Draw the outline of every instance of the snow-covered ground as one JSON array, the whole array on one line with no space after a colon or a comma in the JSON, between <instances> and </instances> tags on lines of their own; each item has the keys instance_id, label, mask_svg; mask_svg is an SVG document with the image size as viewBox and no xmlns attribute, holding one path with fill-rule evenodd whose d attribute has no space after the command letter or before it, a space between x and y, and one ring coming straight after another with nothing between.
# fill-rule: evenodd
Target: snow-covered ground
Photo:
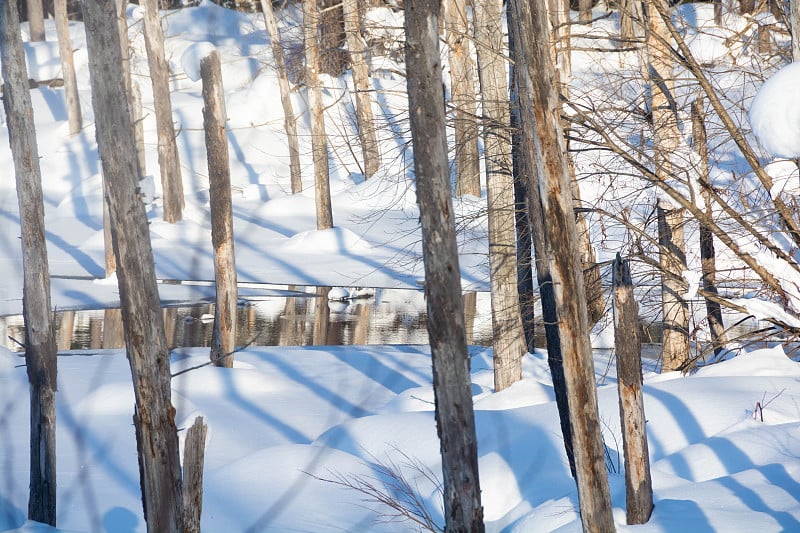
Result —
<instances>
[{"instance_id":1,"label":"snow-covered ground","mask_svg":"<svg viewBox=\"0 0 800 533\"><path fill-rule=\"evenodd\" d=\"M147 200L157 272L160 279L213 280L200 84L190 79L197 52L212 43L223 55L234 200L237 270L242 283L419 288L423 276L419 253L418 217L404 122L405 80L391 54L374 60L375 112L381 122L383 164L377 176L365 182L356 161L348 78L326 78L335 230L315 231L308 120L300 119L305 192L289 195L288 156L270 47L260 18L225 11L207 2L168 15L165 24L187 207L183 221L172 226L161 221L158 177ZM173 400L181 433L200 414L208 424L203 513L204 531L414 531L415 523L392 521L394 510L372 503L369 496L341 486L366 480L379 489L387 488L386 466L406 478L435 522L443 524L435 480L441 473L432 402L430 352L424 345L353 347L252 347L237 353L234 369L203 367L173 377ZM595 362L616 523L620 531L800 531L800 367L778 347L747 353L687 376L645 372L645 403L656 509L648 525L625 527L625 491L614 362L598 351ZM546 358L538 352L525 358L523 381L498 394L492 391L491 350L472 346L472 376L478 433L482 496L488 530L514 532L579 531L576 490L566 464ZM144 532L132 422L133 396L124 351L63 352L59 357L58 432L59 531ZM62 89L43 86L32 90L46 204L46 221L54 306L62 308L105 306L118 301L113 280L104 280L100 170L94 135L83 25L70 24L85 126L78 136L69 138ZM0 347L0 530L50 531L26 521L28 477L28 393L23 358ZM22 282L17 208L6 128L0 128L0 164L9 178L0 183L0 275L0 316L20 313ZM464 288L487 287L484 199L457 200ZM129 6L135 75L144 93L148 173L157 176L154 119L137 7ZM31 79L60 77L54 28L48 24L48 44L26 44ZM189 301L209 296L207 286L161 284L164 300ZM368 22L385 26L383 37L390 45L403 21L389 9L371 9ZM206 362L208 350L183 348L173 352L172 374ZM281 22L292 52L298 41L296 19L286 15ZM721 40L712 33L693 35L692 47L702 51ZM298 114L306 108L301 90L293 98ZM268 289L248 288L254 298ZM576 59L575 70L591 66Z\"/></svg>"}]
</instances>

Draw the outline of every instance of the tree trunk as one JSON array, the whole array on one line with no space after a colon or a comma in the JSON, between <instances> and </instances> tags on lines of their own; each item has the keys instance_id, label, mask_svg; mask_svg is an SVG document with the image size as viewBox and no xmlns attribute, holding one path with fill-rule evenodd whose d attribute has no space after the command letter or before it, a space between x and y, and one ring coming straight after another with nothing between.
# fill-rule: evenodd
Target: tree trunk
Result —
<instances>
[{"instance_id":1,"label":"tree trunk","mask_svg":"<svg viewBox=\"0 0 800 533\"><path fill-rule=\"evenodd\" d=\"M468 30L469 24L466 5L466 0L444 0L443 4L445 11L445 24L451 82L451 101L454 108L456 194L460 196L469 194L477 197L481 196L480 179L480 165L478 144L479 136L476 115L476 99L471 48Z\"/></svg>"},{"instance_id":2,"label":"tree trunk","mask_svg":"<svg viewBox=\"0 0 800 533\"><path fill-rule=\"evenodd\" d=\"M590 23L592 20L592 0L579 0L579 22L584 23Z\"/></svg>"},{"instance_id":3,"label":"tree trunk","mask_svg":"<svg viewBox=\"0 0 800 533\"><path fill-rule=\"evenodd\" d=\"M185 513L184 525L185 523L184 533L200 533L201 526L204 457L207 427L199 415L187 432L184 449L184 462L183 471L184 487L183 498Z\"/></svg>"},{"instance_id":4,"label":"tree trunk","mask_svg":"<svg viewBox=\"0 0 800 533\"><path fill-rule=\"evenodd\" d=\"M519 84L527 86L531 114L521 113L523 129L528 129L535 144L539 174L543 178L538 185L544 215L546 236L551 251L550 266L559 327L559 334L571 416L572 446L575 456L579 502L584 531L614 531L614 526L597 402L583 275L581 267L570 182L571 176L566 154L559 112L560 108L558 94L553 82L555 71L550 54L548 28L543 0L535 0L531 3L515 0L508 5L513 16L514 32L519 38Z\"/></svg>"},{"instance_id":5,"label":"tree trunk","mask_svg":"<svg viewBox=\"0 0 800 533\"><path fill-rule=\"evenodd\" d=\"M684 210L662 203L658 206L659 260L662 273L662 309L663 331L662 371L682 369L689 359L688 307L682 296L688 288L683 275L686 265L684 230ZM681 138L674 95L674 64L669 46L670 35L654 4L660 1L662 9L666 7L666 0L648 0L646 12L647 29L646 36L646 50L647 56L646 79L650 87L653 126L655 171L658 179L664 181L671 179L678 172L671 158L679 149Z\"/></svg>"},{"instance_id":6,"label":"tree trunk","mask_svg":"<svg viewBox=\"0 0 800 533\"><path fill-rule=\"evenodd\" d=\"M789 7L790 29L792 44L792 61L800 61L800 0L789 0Z\"/></svg>"},{"instance_id":7,"label":"tree trunk","mask_svg":"<svg viewBox=\"0 0 800 533\"><path fill-rule=\"evenodd\" d=\"M618 253L614 266L615 349L617 358L618 388L625 466L626 496L626 512L628 524L643 524L649 520L653 507L653 497L646 429L646 422L643 401L642 380L641 345L639 334L638 307L635 300L628 262L622 260Z\"/></svg>"},{"instance_id":8,"label":"tree trunk","mask_svg":"<svg viewBox=\"0 0 800 533\"><path fill-rule=\"evenodd\" d=\"M312 345L317 346L322 346L326 345L330 329L330 303L328 297L331 287L317 287L314 312L314 318L312 338Z\"/></svg>"},{"instance_id":9,"label":"tree trunk","mask_svg":"<svg viewBox=\"0 0 800 533\"><path fill-rule=\"evenodd\" d=\"M46 40L44 25L44 17L43 0L27 0L26 3L29 26L30 40L33 42L42 42Z\"/></svg>"},{"instance_id":10,"label":"tree trunk","mask_svg":"<svg viewBox=\"0 0 800 533\"><path fill-rule=\"evenodd\" d=\"M157 0L142 0L144 15L143 21L145 41L153 93L156 122L157 127L159 163L162 187L163 218L166 222L173 223L181 220L184 206L184 199L180 163L173 120L170 95L168 66L165 57L163 28L162 29Z\"/></svg>"},{"instance_id":11,"label":"tree trunk","mask_svg":"<svg viewBox=\"0 0 800 533\"><path fill-rule=\"evenodd\" d=\"M702 282L703 290L713 296L705 299L710 337L716 356L722 353L727 342L720 303L714 297L718 295L716 283L716 261L713 234L708 225L701 222L699 226ZM699 173L698 180L702 188L701 192L707 217L712 218L713 213L710 195L708 189L712 186L709 182L708 148L706 131L704 121L704 110L702 93L692 103L691 111L692 121L692 136L695 150L699 157Z\"/></svg>"},{"instance_id":12,"label":"tree trunk","mask_svg":"<svg viewBox=\"0 0 800 533\"><path fill-rule=\"evenodd\" d=\"M520 39L513 13L509 9L508 14L511 59L516 66L512 66L513 89L512 94L512 108L515 112L517 123L517 143L513 153L518 157L515 166L525 182L526 204L528 211L529 228L533 247L535 268L540 297L548 357L548 364L552 378L566 455L572 476L576 477L575 459L572 443L572 429L570 423L570 410L559 335L559 327L552 281L548 259L550 252L545 231L544 215L539 194L539 183L542 179L543 167L535 149L532 129L533 111L530 107L531 100L528 85L520 83L519 75L524 75ZM523 122L523 111L526 118Z\"/></svg>"},{"instance_id":13,"label":"tree trunk","mask_svg":"<svg viewBox=\"0 0 800 533\"><path fill-rule=\"evenodd\" d=\"M30 385L30 475L28 513L28 519L56 526L56 420L55 397L57 386L56 343L50 297L50 284L44 222L44 210L39 159L32 105L29 90L26 62L21 39L20 26L16 0L7 0L0 3L0 53L4 86L3 104L6 116L14 167L20 218L24 284L23 289L23 309L26 339L25 350L27 373Z\"/></svg>"},{"instance_id":14,"label":"tree trunk","mask_svg":"<svg viewBox=\"0 0 800 533\"><path fill-rule=\"evenodd\" d=\"M378 170L380 163L380 155L372 109L372 104L370 95L371 87L369 75L369 67L367 61L368 49L361 30L361 17L359 7L359 0L343 0L344 19L355 93L355 99L358 128L364 163L364 175L367 180Z\"/></svg>"},{"instance_id":15,"label":"tree trunk","mask_svg":"<svg viewBox=\"0 0 800 533\"><path fill-rule=\"evenodd\" d=\"M303 19L305 54L305 74L311 125L312 147L312 156L314 164L317 230L329 229L333 227L333 220L331 203L327 146L327 140L324 121L324 106L318 74L319 70L319 51L318 34L319 12L316 0L303 1Z\"/></svg>"},{"instance_id":16,"label":"tree trunk","mask_svg":"<svg viewBox=\"0 0 800 533\"><path fill-rule=\"evenodd\" d=\"M169 355L157 288L146 213L138 191L138 166L135 152L129 148L134 145L133 126L125 93L118 88L124 87L119 36L115 21L115 3L101 0L84 0L82 4L86 31L97 138L111 214L123 323L136 401L134 421L138 449L144 512L149 532L178 532L183 530L183 509L181 471L177 433L171 399Z\"/></svg>"},{"instance_id":17,"label":"tree trunk","mask_svg":"<svg viewBox=\"0 0 800 533\"><path fill-rule=\"evenodd\" d=\"M67 13L67 0L54 0L54 8L59 51L63 76L70 134L74 135L80 132L82 125L82 118L73 58L72 48L69 33Z\"/></svg>"},{"instance_id":18,"label":"tree trunk","mask_svg":"<svg viewBox=\"0 0 800 533\"><path fill-rule=\"evenodd\" d=\"M318 12L318 19L317 28L319 32L319 56L318 71L334 77L341 76L347 65L347 55L343 48L346 42L345 27L341 0L318 0L317 9L321 3L322 10Z\"/></svg>"},{"instance_id":19,"label":"tree trunk","mask_svg":"<svg viewBox=\"0 0 800 533\"><path fill-rule=\"evenodd\" d=\"M438 41L439 2L435 0L407 0L405 4L406 64L414 163L423 239L423 256L426 274L425 290L427 303L429 340L432 352L436 418L442 456L444 511L447 531L468 531L478 533L484 531L478 471L477 446L471 393L470 362L467 351L454 218L452 203L445 126L444 100Z\"/></svg>"},{"instance_id":20,"label":"tree trunk","mask_svg":"<svg viewBox=\"0 0 800 533\"><path fill-rule=\"evenodd\" d=\"M203 115L210 187L210 204L216 292L215 318L212 336L210 357L216 366L233 368L236 333L236 315L238 299L237 276L235 262L231 189L228 144L226 129L227 119L219 53L215 51L200 61L204 104Z\"/></svg>"},{"instance_id":21,"label":"tree trunk","mask_svg":"<svg viewBox=\"0 0 800 533\"><path fill-rule=\"evenodd\" d=\"M494 356L494 384L497 392L522 379L522 357L527 352L518 295L515 238L515 210L510 139L510 111L507 102L508 86L503 45L502 20L502 0L474 3L474 27L477 50L484 120L483 132L484 136L489 232L489 253Z\"/></svg>"},{"instance_id":22,"label":"tree trunk","mask_svg":"<svg viewBox=\"0 0 800 533\"><path fill-rule=\"evenodd\" d=\"M284 127L287 137L290 159L290 177L292 194L302 192L302 185L297 128L291 97L291 91L286 66L286 61L274 11L270 0L260 0L266 28L269 35L279 83L279 87L284 115Z\"/></svg>"}]
</instances>

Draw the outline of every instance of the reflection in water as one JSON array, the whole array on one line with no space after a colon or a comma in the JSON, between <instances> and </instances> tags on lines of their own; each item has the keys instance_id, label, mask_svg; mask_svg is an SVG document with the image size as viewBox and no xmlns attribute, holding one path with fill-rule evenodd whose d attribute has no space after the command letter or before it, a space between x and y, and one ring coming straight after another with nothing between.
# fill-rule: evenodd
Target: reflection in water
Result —
<instances>
[{"instance_id":1,"label":"reflection in water","mask_svg":"<svg viewBox=\"0 0 800 533\"><path fill-rule=\"evenodd\" d=\"M243 300L237 310L237 346L251 345L292 346L368 344L427 344L427 316L424 297L421 291L397 289L376 289L369 292L370 297L340 300L335 299L348 292L328 287L304 288L289 287L290 295ZM81 349L107 349L124 347L124 334L120 309L80 311L61 311L56 313L57 340L58 350ZM211 302L197 305L164 307L163 313L168 344L170 348L182 347L209 346L213 327L214 306ZM491 322L488 294L467 293L464 298L468 340L470 344L491 345ZM21 346L12 339L24 344L23 320L21 316L0 317L1 345L13 351L22 351Z\"/></svg>"}]
</instances>

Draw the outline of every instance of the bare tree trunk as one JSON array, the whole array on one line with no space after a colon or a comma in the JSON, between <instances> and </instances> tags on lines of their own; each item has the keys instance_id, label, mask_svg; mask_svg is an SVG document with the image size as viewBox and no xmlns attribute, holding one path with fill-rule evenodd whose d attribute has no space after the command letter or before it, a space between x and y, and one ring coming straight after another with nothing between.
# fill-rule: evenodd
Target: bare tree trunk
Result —
<instances>
[{"instance_id":1,"label":"bare tree trunk","mask_svg":"<svg viewBox=\"0 0 800 533\"><path fill-rule=\"evenodd\" d=\"M643 524L649 520L653 507L653 497L642 387L641 344L639 334L638 307L635 300L628 262L622 260L618 253L614 266L615 349L617 358L618 388L625 466L627 524Z\"/></svg>"},{"instance_id":2,"label":"bare tree trunk","mask_svg":"<svg viewBox=\"0 0 800 533\"><path fill-rule=\"evenodd\" d=\"M800 0L789 0L789 10L790 28L792 43L792 61L800 61Z\"/></svg>"},{"instance_id":3,"label":"bare tree trunk","mask_svg":"<svg viewBox=\"0 0 800 533\"><path fill-rule=\"evenodd\" d=\"M368 48L361 31L361 17L359 7L359 0L343 0L344 19L355 93L356 112L364 164L364 176L368 179L378 170L380 163L380 155L372 109L372 104L370 95L371 87L369 75L369 67L367 62Z\"/></svg>"},{"instance_id":4,"label":"bare tree trunk","mask_svg":"<svg viewBox=\"0 0 800 533\"><path fill-rule=\"evenodd\" d=\"M331 287L317 287L314 312L314 318L312 338L312 345L317 346L326 345L330 329L330 303L328 297Z\"/></svg>"},{"instance_id":5,"label":"bare tree trunk","mask_svg":"<svg viewBox=\"0 0 800 533\"><path fill-rule=\"evenodd\" d=\"M489 252L494 358L494 376L495 390L502 390L522 378L521 360L527 350L522 326L518 292L515 238L515 210L510 137L510 110L507 102L508 90L502 28L502 0L488 0L474 4L474 27L477 50L484 119L484 135L489 234Z\"/></svg>"},{"instance_id":6,"label":"bare tree trunk","mask_svg":"<svg viewBox=\"0 0 800 533\"><path fill-rule=\"evenodd\" d=\"M620 6L620 37L623 47L629 47L635 41L643 37L643 33L642 28L644 23L641 18L642 14L641 4L639 0L622 0Z\"/></svg>"},{"instance_id":7,"label":"bare tree trunk","mask_svg":"<svg viewBox=\"0 0 800 533\"><path fill-rule=\"evenodd\" d=\"M684 210L660 203L658 207L659 259L662 275L662 309L663 333L662 370L667 371L681 369L689 361L688 306L682 296L688 288L683 273L686 269L685 243L683 226L684 222ZM670 35L655 6L659 1L665 9L666 0L647 0L646 19L647 23L646 40L647 65L645 71L650 90L653 121L655 172L659 180L668 180L678 172L671 159L680 146L681 137L674 94L674 64L669 46Z\"/></svg>"},{"instance_id":8,"label":"bare tree trunk","mask_svg":"<svg viewBox=\"0 0 800 533\"><path fill-rule=\"evenodd\" d=\"M184 533L200 533L201 526L204 457L207 428L203 421L203 417L198 416L192 426L188 429L184 449L184 465L183 469L184 487L183 497L185 513L184 525L185 523Z\"/></svg>"},{"instance_id":9,"label":"bare tree trunk","mask_svg":"<svg viewBox=\"0 0 800 533\"><path fill-rule=\"evenodd\" d=\"M713 234L708 225L701 222L699 226L702 281L703 290L712 297L705 297L708 324L712 344L716 355L721 354L727 342L720 302L713 297L718 295L716 283L716 261ZM692 103L691 111L692 121L692 136L695 150L699 157L699 180L707 217L712 218L713 214L711 200L708 190L711 186L709 182L708 148L706 131L704 121L704 110L702 93Z\"/></svg>"},{"instance_id":10,"label":"bare tree trunk","mask_svg":"<svg viewBox=\"0 0 800 533\"><path fill-rule=\"evenodd\" d=\"M159 161L162 188L163 218L166 222L173 223L181 220L184 203L182 178L171 105L168 67L165 56L163 31L159 13L157 0L143 0L144 14L144 35L152 85L157 129Z\"/></svg>"},{"instance_id":11,"label":"bare tree trunk","mask_svg":"<svg viewBox=\"0 0 800 533\"><path fill-rule=\"evenodd\" d=\"M6 116L14 167L20 218L24 284L23 289L23 310L26 340L25 349L27 374L30 386L30 477L28 511L28 519L56 526L56 420L55 397L57 386L56 342L50 296L50 283L44 221L44 208L39 160L33 112L29 89L26 62L21 39L20 26L16 0L7 0L0 3L0 53L4 86L3 104Z\"/></svg>"},{"instance_id":12,"label":"bare tree trunk","mask_svg":"<svg viewBox=\"0 0 800 533\"><path fill-rule=\"evenodd\" d=\"M216 366L233 368L236 335L236 315L238 299L237 277L235 260L231 189L228 144L226 129L227 115L225 105L219 53L215 50L200 61L204 104L203 114L210 186L210 201L216 294L215 317L211 345L210 357Z\"/></svg>"},{"instance_id":13,"label":"bare tree trunk","mask_svg":"<svg viewBox=\"0 0 800 533\"><path fill-rule=\"evenodd\" d=\"M515 112L517 123L517 142L514 153L517 157L515 166L525 182L525 191L527 195L526 206L528 213L528 226L534 251L534 259L545 333L549 367L554 389L566 455L572 476L576 479L576 469L570 420L570 409L560 341L558 317L556 311L556 304L548 258L550 251L545 230L544 214L539 193L539 185L544 171L532 137L533 111L530 107L531 103L530 90L526 84L520 83L519 76L524 75L520 39L513 11L507 10L511 55L514 65L512 69L513 88L512 95L512 108ZM530 346L534 340L529 339ZM531 317L534 311L530 310Z\"/></svg>"},{"instance_id":14,"label":"bare tree trunk","mask_svg":"<svg viewBox=\"0 0 800 533\"><path fill-rule=\"evenodd\" d=\"M317 8L322 8L318 13L318 21L317 28L319 32L319 56L318 71L336 77L340 76L347 67L347 56L343 48L346 42L345 27L341 0L318 0Z\"/></svg>"},{"instance_id":15,"label":"bare tree trunk","mask_svg":"<svg viewBox=\"0 0 800 533\"><path fill-rule=\"evenodd\" d=\"M597 403L583 275L580 263L577 228L575 222L570 182L571 176L565 150L558 94L553 82L555 71L549 51L549 33L544 0L535 0L531 3L514 0L509 4L515 36L519 36L519 83L526 86L531 105L528 113L521 113L523 129L528 129L535 144L539 174L543 178L539 184L539 194L546 222L545 232L551 251L550 264L559 328L559 334L571 416L572 446L575 455L578 493L584 531L614 531L614 525Z\"/></svg>"},{"instance_id":16,"label":"bare tree trunk","mask_svg":"<svg viewBox=\"0 0 800 533\"><path fill-rule=\"evenodd\" d=\"M406 59L410 117L418 202L420 209L426 277L425 289L427 302L429 340L432 352L436 418L442 456L444 511L447 531L468 531L478 533L484 531L478 470L477 447L471 392L470 363L467 351L464 319L449 172L445 126L444 100L438 42L439 1L435 0L406 0L405 7Z\"/></svg>"},{"instance_id":17,"label":"bare tree trunk","mask_svg":"<svg viewBox=\"0 0 800 533\"><path fill-rule=\"evenodd\" d=\"M63 76L70 134L74 135L80 132L82 125L82 118L73 58L73 54L69 32L67 14L67 0L54 0L54 8L59 50Z\"/></svg>"},{"instance_id":18,"label":"bare tree trunk","mask_svg":"<svg viewBox=\"0 0 800 533\"><path fill-rule=\"evenodd\" d=\"M562 89L568 84L571 77L571 29L570 0L547 0L549 20L550 21L552 45L556 70L558 74L558 80L559 84ZM591 17L591 7L590 9L590 19Z\"/></svg>"},{"instance_id":19,"label":"bare tree trunk","mask_svg":"<svg viewBox=\"0 0 800 533\"><path fill-rule=\"evenodd\" d=\"M469 25L466 0L443 0L444 16L451 81L451 101L454 108L456 194L460 196L467 194L480 197L480 165L478 145L479 136L476 115L476 99L474 79L474 70L468 29Z\"/></svg>"},{"instance_id":20,"label":"bare tree trunk","mask_svg":"<svg viewBox=\"0 0 800 533\"><path fill-rule=\"evenodd\" d=\"M291 91L287 72L284 52L271 0L260 0L266 28L269 35L277 72L282 105L284 113L284 128L286 132L289 149L290 161L290 177L292 194L302 192L302 185L297 128L291 97Z\"/></svg>"},{"instance_id":21,"label":"bare tree trunk","mask_svg":"<svg viewBox=\"0 0 800 533\"><path fill-rule=\"evenodd\" d=\"M592 20L592 0L579 0L579 21L582 23L590 23Z\"/></svg>"},{"instance_id":22,"label":"bare tree trunk","mask_svg":"<svg viewBox=\"0 0 800 533\"><path fill-rule=\"evenodd\" d=\"M43 0L27 0L26 5L29 24L30 40L33 42L42 42L46 40L44 25L44 17Z\"/></svg>"},{"instance_id":23,"label":"bare tree trunk","mask_svg":"<svg viewBox=\"0 0 800 533\"><path fill-rule=\"evenodd\" d=\"M124 86L119 35L115 20L115 3L101 0L84 0L82 4L86 30L98 145L109 198L126 344L136 399L134 422L137 439L144 511L148 532L179 532L183 530L183 509L181 471L177 433L171 399L169 354L157 288L146 213L138 191L138 166L135 152L129 148L134 145L133 126L126 96L119 88Z\"/></svg>"},{"instance_id":24,"label":"bare tree trunk","mask_svg":"<svg viewBox=\"0 0 800 533\"><path fill-rule=\"evenodd\" d=\"M318 74L319 70L319 47L318 36L319 12L316 0L303 1L303 16L305 55L306 66L305 71L309 110L311 117L312 153L314 166L317 230L333 228L333 220L331 203L327 143L324 120L324 106Z\"/></svg>"}]
</instances>

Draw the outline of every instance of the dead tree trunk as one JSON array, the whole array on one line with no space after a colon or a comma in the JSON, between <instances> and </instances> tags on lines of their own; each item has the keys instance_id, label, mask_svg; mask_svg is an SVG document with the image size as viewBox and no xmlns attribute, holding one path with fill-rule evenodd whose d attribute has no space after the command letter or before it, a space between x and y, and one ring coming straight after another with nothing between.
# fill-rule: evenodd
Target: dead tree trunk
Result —
<instances>
[{"instance_id":1,"label":"dead tree trunk","mask_svg":"<svg viewBox=\"0 0 800 533\"><path fill-rule=\"evenodd\" d=\"M479 136L476 115L476 98L474 80L474 70L468 29L469 24L466 0L445 0L443 4L445 12L445 25L451 81L451 102L454 108L455 152L456 194L460 196L468 194L479 198L481 194L480 181L480 165L478 144Z\"/></svg>"},{"instance_id":2,"label":"dead tree trunk","mask_svg":"<svg viewBox=\"0 0 800 533\"><path fill-rule=\"evenodd\" d=\"M291 91L286 66L286 61L274 11L270 0L260 0L261 6L266 28L269 35L279 83L279 87L284 115L284 127L287 137L290 159L290 178L292 194L302 192L302 184L299 151L299 145L296 122L291 97Z\"/></svg>"},{"instance_id":3,"label":"dead tree trunk","mask_svg":"<svg viewBox=\"0 0 800 533\"><path fill-rule=\"evenodd\" d=\"M203 422L203 418L199 415L192 426L188 429L184 449L184 461L183 472L184 486L183 499L185 512L184 525L184 533L200 533L201 529L202 500L203 490L203 475L205 444L207 432L207 427Z\"/></svg>"},{"instance_id":4,"label":"dead tree trunk","mask_svg":"<svg viewBox=\"0 0 800 533\"><path fill-rule=\"evenodd\" d=\"M30 475L28 519L56 526L56 420L55 397L57 385L56 343L50 297L50 284L44 222L44 208L38 150L24 51L22 45L16 0L7 0L0 4L0 55L2 59L2 76L5 86L3 100L14 166L20 218L24 284L23 289L23 309L26 339L25 350L27 373L30 385Z\"/></svg>"},{"instance_id":5,"label":"dead tree trunk","mask_svg":"<svg viewBox=\"0 0 800 533\"><path fill-rule=\"evenodd\" d=\"M82 4L86 31L97 138L111 214L120 296L128 359L130 363L136 402L134 421L138 449L144 512L149 532L179 532L183 530L183 507L181 473L177 433L171 399L169 354L159 299L146 213L138 191L138 166L135 153L131 148L134 144L133 126L125 93L118 88L124 86L119 35L115 21L115 3L102 0L84 0Z\"/></svg>"},{"instance_id":6,"label":"dead tree trunk","mask_svg":"<svg viewBox=\"0 0 800 533\"><path fill-rule=\"evenodd\" d=\"M467 351L462 299L448 163L441 67L438 43L439 2L435 0L406 0L405 5L406 59L410 117L418 200L422 227L429 337L433 362L433 376L437 427L442 455L444 510L447 531L468 531L478 533L484 531L478 471L477 446L471 393L470 362Z\"/></svg>"},{"instance_id":7,"label":"dead tree trunk","mask_svg":"<svg viewBox=\"0 0 800 533\"><path fill-rule=\"evenodd\" d=\"M329 169L327 149L327 139L324 120L324 106L318 73L320 64L318 35L319 27L319 12L317 0L303 1L303 16L305 59L305 74L311 126L312 144L312 155L314 166L317 230L333 228L333 220L331 203Z\"/></svg>"},{"instance_id":8,"label":"dead tree trunk","mask_svg":"<svg viewBox=\"0 0 800 533\"><path fill-rule=\"evenodd\" d=\"M657 207L659 244L659 259L662 277L663 348L662 353L662 369L667 371L681 369L689 361L688 306L682 295L688 290L683 274L686 268L684 229L684 210L660 202ZM674 62L671 55L672 51L668 46L670 35L655 6L658 1L664 8L666 0L648 0L645 12L647 25L646 38L646 76L650 89L653 126L655 171L659 180L669 180L678 172L671 158L678 150L681 138L674 94Z\"/></svg>"},{"instance_id":9,"label":"dead tree trunk","mask_svg":"<svg viewBox=\"0 0 800 533\"><path fill-rule=\"evenodd\" d=\"M707 224L700 222L699 227L702 282L703 290L712 297L705 297L707 317L712 345L717 356L721 354L727 341L720 302L715 298L718 294L716 283L716 262L713 233ZM702 188L701 192L707 217L713 218L712 203L708 189L712 186L709 182L708 148L704 117L703 96L699 94L692 104L691 110L692 124L692 136L695 150L699 157L699 173L698 180Z\"/></svg>"},{"instance_id":10,"label":"dead tree trunk","mask_svg":"<svg viewBox=\"0 0 800 533\"><path fill-rule=\"evenodd\" d=\"M579 21L582 23L590 23L592 20L592 0L579 0Z\"/></svg>"},{"instance_id":11,"label":"dead tree trunk","mask_svg":"<svg viewBox=\"0 0 800 533\"><path fill-rule=\"evenodd\" d=\"M183 188L180 163L172 112L169 83L169 71L165 56L163 31L158 8L158 0L142 0L144 15L143 19L145 42L152 85L157 129L159 162L162 187L163 218L166 222L173 223L181 220L184 206Z\"/></svg>"},{"instance_id":12,"label":"dead tree trunk","mask_svg":"<svg viewBox=\"0 0 800 533\"><path fill-rule=\"evenodd\" d=\"M539 194L539 183L544 170L534 144L532 128L533 111L530 107L531 100L528 85L519 83L519 77L522 73L523 58L520 52L521 46L513 13L509 9L508 16L509 37L511 56L514 63L512 67L513 77L512 108L517 116L517 142L513 153L518 157L514 165L522 175L520 179L524 180L527 197L525 204L528 211L529 228L534 254L534 261L542 311L548 357L548 364L552 378L566 455L572 476L576 477L575 459L572 443L572 429L570 423L570 409L559 335L559 328L555 297L548 258L550 252L545 231L544 215ZM523 113L527 119L522 119ZM530 310L531 317L534 311Z\"/></svg>"},{"instance_id":13,"label":"dead tree trunk","mask_svg":"<svg viewBox=\"0 0 800 533\"><path fill-rule=\"evenodd\" d=\"M225 105L219 53L215 51L201 60L200 65L203 89L205 137L210 185L210 204L216 288L215 316L210 357L216 366L232 368L236 334L236 315L238 299L237 276L235 262L233 221L228 144L226 129L227 116Z\"/></svg>"},{"instance_id":14,"label":"dead tree trunk","mask_svg":"<svg viewBox=\"0 0 800 533\"><path fill-rule=\"evenodd\" d=\"M369 76L369 67L367 62L368 48L361 31L361 18L359 6L359 0L343 0L344 20L355 94L355 100L358 128L364 163L364 175L367 180L379 169L380 161L379 146L376 135L376 130L372 111L371 86Z\"/></svg>"},{"instance_id":15,"label":"dead tree trunk","mask_svg":"<svg viewBox=\"0 0 800 533\"><path fill-rule=\"evenodd\" d=\"M29 26L30 40L33 42L42 42L46 40L44 25L44 17L43 0L28 0L26 3Z\"/></svg>"},{"instance_id":16,"label":"dead tree trunk","mask_svg":"<svg viewBox=\"0 0 800 533\"><path fill-rule=\"evenodd\" d=\"M508 88L502 30L502 0L488 0L474 5L474 25L484 117L483 133L484 137L489 231L489 252L494 358L494 376L495 390L502 390L522 378L522 357L527 351L522 326L516 277L515 214L510 137L510 110L507 102Z\"/></svg>"},{"instance_id":17,"label":"dead tree trunk","mask_svg":"<svg viewBox=\"0 0 800 533\"><path fill-rule=\"evenodd\" d=\"M615 349L617 358L618 388L625 467L627 524L643 524L649 520L653 507L653 498L642 387L641 344L639 334L638 307L635 300L628 262L622 260L618 253L614 266L613 283L614 287Z\"/></svg>"},{"instance_id":18,"label":"dead tree trunk","mask_svg":"<svg viewBox=\"0 0 800 533\"><path fill-rule=\"evenodd\" d=\"M789 0L789 14L790 30L792 42L792 57L793 61L800 61L800 0Z\"/></svg>"},{"instance_id":19,"label":"dead tree trunk","mask_svg":"<svg viewBox=\"0 0 800 533\"><path fill-rule=\"evenodd\" d=\"M80 132L82 125L82 117L74 65L72 47L69 32L67 14L67 0L54 0L54 9L59 51L63 76L70 134L74 135Z\"/></svg>"},{"instance_id":20,"label":"dead tree trunk","mask_svg":"<svg viewBox=\"0 0 800 533\"><path fill-rule=\"evenodd\" d=\"M570 184L571 177L560 119L558 94L553 82L555 73L549 49L549 33L544 0L535 0L531 3L514 0L508 5L513 16L514 32L518 37L519 83L526 85L530 101L529 113L521 113L523 129L528 129L535 144L539 174L542 178L539 184L539 195L546 221L545 232L551 252L550 265L559 329L559 335L571 415L572 447L575 455L578 493L584 531L614 531L614 525L599 417L589 334L586 300Z\"/></svg>"}]
</instances>

